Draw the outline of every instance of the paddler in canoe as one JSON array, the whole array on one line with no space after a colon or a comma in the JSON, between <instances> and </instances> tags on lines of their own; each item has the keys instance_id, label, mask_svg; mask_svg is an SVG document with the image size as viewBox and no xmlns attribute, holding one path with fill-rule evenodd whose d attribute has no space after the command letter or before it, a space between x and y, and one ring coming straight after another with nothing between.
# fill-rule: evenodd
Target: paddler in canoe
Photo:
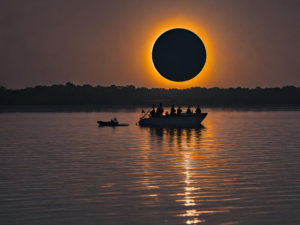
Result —
<instances>
[{"instance_id":1,"label":"paddler in canoe","mask_svg":"<svg viewBox=\"0 0 300 225\"><path fill-rule=\"evenodd\" d=\"M111 127L120 126L128 126L128 124L119 124L119 123L115 117L114 120L112 120L108 122L98 121L99 126L113 126Z\"/></svg>"}]
</instances>

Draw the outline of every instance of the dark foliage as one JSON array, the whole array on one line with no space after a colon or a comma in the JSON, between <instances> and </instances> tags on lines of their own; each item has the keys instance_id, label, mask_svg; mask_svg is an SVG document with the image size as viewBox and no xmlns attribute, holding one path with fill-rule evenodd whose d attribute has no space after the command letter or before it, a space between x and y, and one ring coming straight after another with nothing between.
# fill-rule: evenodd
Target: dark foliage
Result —
<instances>
[{"instance_id":1,"label":"dark foliage","mask_svg":"<svg viewBox=\"0 0 300 225\"><path fill-rule=\"evenodd\" d=\"M143 102L144 106L153 104L154 102L161 101L166 105L172 104L172 99L175 105L214 105L218 106L227 105L241 105L274 104L281 104L300 105L300 87L288 86L280 88L262 88L258 87L253 89L237 87L238 88L208 88L194 87L186 89L170 89L154 88L150 89L146 88L135 88L133 85L121 86L112 85L108 87L100 86L93 87L90 85L75 85L69 82L64 85L40 86L18 90L13 90L0 87L0 105L125 105L140 106Z\"/></svg>"}]
</instances>

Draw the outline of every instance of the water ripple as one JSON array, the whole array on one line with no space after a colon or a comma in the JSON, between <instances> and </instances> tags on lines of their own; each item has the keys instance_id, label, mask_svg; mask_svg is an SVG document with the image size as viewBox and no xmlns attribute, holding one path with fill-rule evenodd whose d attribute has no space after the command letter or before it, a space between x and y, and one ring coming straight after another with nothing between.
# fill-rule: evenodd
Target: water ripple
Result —
<instances>
[{"instance_id":1,"label":"water ripple","mask_svg":"<svg viewBox=\"0 0 300 225\"><path fill-rule=\"evenodd\" d=\"M204 127L197 129L169 129L142 128L133 125L141 114L135 112L69 113L0 113L0 158L1 162L0 179L0 224L203 224L231 225L236 224L299 224L300 198L300 116L298 112L263 111L257 112L214 111L210 113L203 123ZM123 123L130 123L130 127L97 127L96 120L109 120L115 117Z\"/></svg>"}]
</instances>

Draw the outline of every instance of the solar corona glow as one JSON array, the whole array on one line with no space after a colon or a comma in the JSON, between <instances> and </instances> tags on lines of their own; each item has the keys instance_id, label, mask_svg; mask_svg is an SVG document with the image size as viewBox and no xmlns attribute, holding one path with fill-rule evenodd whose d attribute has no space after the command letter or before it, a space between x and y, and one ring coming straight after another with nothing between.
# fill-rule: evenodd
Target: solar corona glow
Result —
<instances>
[{"instance_id":1,"label":"solar corona glow","mask_svg":"<svg viewBox=\"0 0 300 225\"><path fill-rule=\"evenodd\" d=\"M195 77L200 73L204 66L206 61L206 50L204 45L202 41L196 34L189 30L180 28L176 28L167 31L158 37L153 46L152 51L152 61L155 68L158 73L165 78L172 81L179 82L187 81Z\"/></svg>"}]
</instances>

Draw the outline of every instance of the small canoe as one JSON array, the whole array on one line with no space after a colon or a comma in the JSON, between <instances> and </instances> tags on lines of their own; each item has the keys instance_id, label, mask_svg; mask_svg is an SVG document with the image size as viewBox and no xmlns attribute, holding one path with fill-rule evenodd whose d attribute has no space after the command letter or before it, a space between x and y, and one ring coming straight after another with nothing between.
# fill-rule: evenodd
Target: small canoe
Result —
<instances>
[{"instance_id":1,"label":"small canoe","mask_svg":"<svg viewBox=\"0 0 300 225\"><path fill-rule=\"evenodd\" d=\"M100 127L101 126L109 126L113 127L120 126L127 126L130 124L115 124L114 122L108 121L110 122L97 121Z\"/></svg>"}]
</instances>

